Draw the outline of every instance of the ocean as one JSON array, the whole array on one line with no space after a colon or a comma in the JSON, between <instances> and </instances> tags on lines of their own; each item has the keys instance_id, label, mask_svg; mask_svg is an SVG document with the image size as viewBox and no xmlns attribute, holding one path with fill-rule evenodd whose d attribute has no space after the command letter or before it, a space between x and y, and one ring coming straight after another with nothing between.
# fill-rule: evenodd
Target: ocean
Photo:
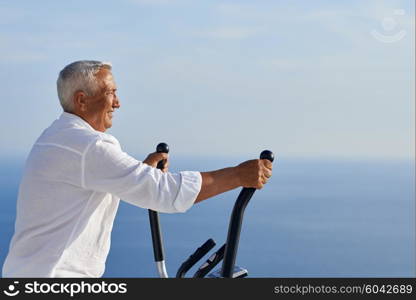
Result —
<instances>
[{"instance_id":1,"label":"ocean","mask_svg":"<svg viewBox=\"0 0 416 300\"><path fill-rule=\"evenodd\" d=\"M415 174L414 161L396 160L299 159L279 157L274 165L273 177L263 189L256 192L246 209L236 264L247 269L250 277L415 277ZM225 242L231 210L240 188L192 206L188 212L180 214L160 214L168 274L173 277L183 261L198 247L210 237L217 242L216 250ZM104 277L157 277L153 255L147 210L121 202L113 228L111 249L107 261ZM2 158L0 162L0 266L3 265L14 229L15 211L17 192L25 158ZM170 171L189 170L207 171L237 164L244 159L212 157L175 158L171 156ZM190 277L196 270L195 266L187 273Z\"/></svg>"}]
</instances>

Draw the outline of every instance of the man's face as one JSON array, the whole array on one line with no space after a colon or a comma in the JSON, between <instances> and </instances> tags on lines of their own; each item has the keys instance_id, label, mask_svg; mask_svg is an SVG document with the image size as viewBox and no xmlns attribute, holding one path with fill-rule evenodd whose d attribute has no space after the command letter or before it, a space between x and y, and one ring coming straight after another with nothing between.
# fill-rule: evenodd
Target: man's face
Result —
<instances>
[{"instance_id":1,"label":"man's face","mask_svg":"<svg viewBox=\"0 0 416 300\"><path fill-rule=\"evenodd\" d=\"M101 69L96 75L100 87L98 92L93 96L86 96L85 103L81 111L81 117L85 119L95 130L103 132L112 126L112 119L114 110L120 107L120 103L118 98L116 95L116 86L110 71L106 69Z\"/></svg>"}]
</instances>

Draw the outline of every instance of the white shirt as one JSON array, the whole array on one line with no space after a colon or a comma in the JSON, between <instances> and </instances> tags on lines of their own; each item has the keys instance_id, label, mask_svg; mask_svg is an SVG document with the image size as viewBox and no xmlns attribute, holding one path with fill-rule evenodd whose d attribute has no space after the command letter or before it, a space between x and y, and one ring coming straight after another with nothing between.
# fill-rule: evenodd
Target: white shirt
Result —
<instances>
[{"instance_id":1,"label":"white shirt","mask_svg":"<svg viewBox=\"0 0 416 300\"><path fill-rule=\"evenodd\" d=\"M119 142L111 135L94 130L89 124L77 116L65 112L44 131L35 143L28 157L19 190L15 228L8 255L3 266L3 277L101 277L104 272L106 259L110 246L110 237L114 219L120 199L137 206L161 212L170 213L184 212L192 206L200 190L202 180L199 172L184 171L177 174L163 172L131 157L121 150Z\"/></svg>"}]
</instances>

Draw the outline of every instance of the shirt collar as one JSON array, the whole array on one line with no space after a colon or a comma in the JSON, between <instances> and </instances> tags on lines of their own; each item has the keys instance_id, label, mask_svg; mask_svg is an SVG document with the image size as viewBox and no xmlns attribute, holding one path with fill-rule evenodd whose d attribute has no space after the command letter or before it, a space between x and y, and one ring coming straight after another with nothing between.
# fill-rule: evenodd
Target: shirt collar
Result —
<instances>
[{"instance_id":1,"label":"shirt collar","mask_svg":"<svg viewBox=\"0 0 416 300\"><path fill-rule=\"evenodd\" d=\"M76 124L85 128L89 129L93 131L96 131L90 124L80 117L74 114L66 112L63 112L60 117L60 119L71 123Z\"/></svg>"}]
</instances>

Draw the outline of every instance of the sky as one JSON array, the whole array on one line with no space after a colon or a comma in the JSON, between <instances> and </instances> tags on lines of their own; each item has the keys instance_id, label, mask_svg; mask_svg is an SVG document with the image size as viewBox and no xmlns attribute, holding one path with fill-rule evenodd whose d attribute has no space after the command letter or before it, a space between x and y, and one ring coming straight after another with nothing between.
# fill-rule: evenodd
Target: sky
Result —
<instances>
[{"instance_id":1,"label":"sky","mask_svg":"<svg viewBox=\"0 0 416 300\"><path fill-rule=\"evenodd\" d=\"M111 61L122 107L114 114L113 126L108 132L117 138L125 151L141 155L152 152L158 142L165 141L177 155L255 157L262 149L269 149L283 157L298 157L402 159L414 159L415 147L415 13L414 1L374 0L331 1L327 0L301 1L201 1L179 0L61 1L0 1L0 80L2 87L3 114L0 119L1 157L27 155L36 138L62 111L56 93L56 76L64 66L76 60L89 59Z\"/></svg>"}]
</instances>

